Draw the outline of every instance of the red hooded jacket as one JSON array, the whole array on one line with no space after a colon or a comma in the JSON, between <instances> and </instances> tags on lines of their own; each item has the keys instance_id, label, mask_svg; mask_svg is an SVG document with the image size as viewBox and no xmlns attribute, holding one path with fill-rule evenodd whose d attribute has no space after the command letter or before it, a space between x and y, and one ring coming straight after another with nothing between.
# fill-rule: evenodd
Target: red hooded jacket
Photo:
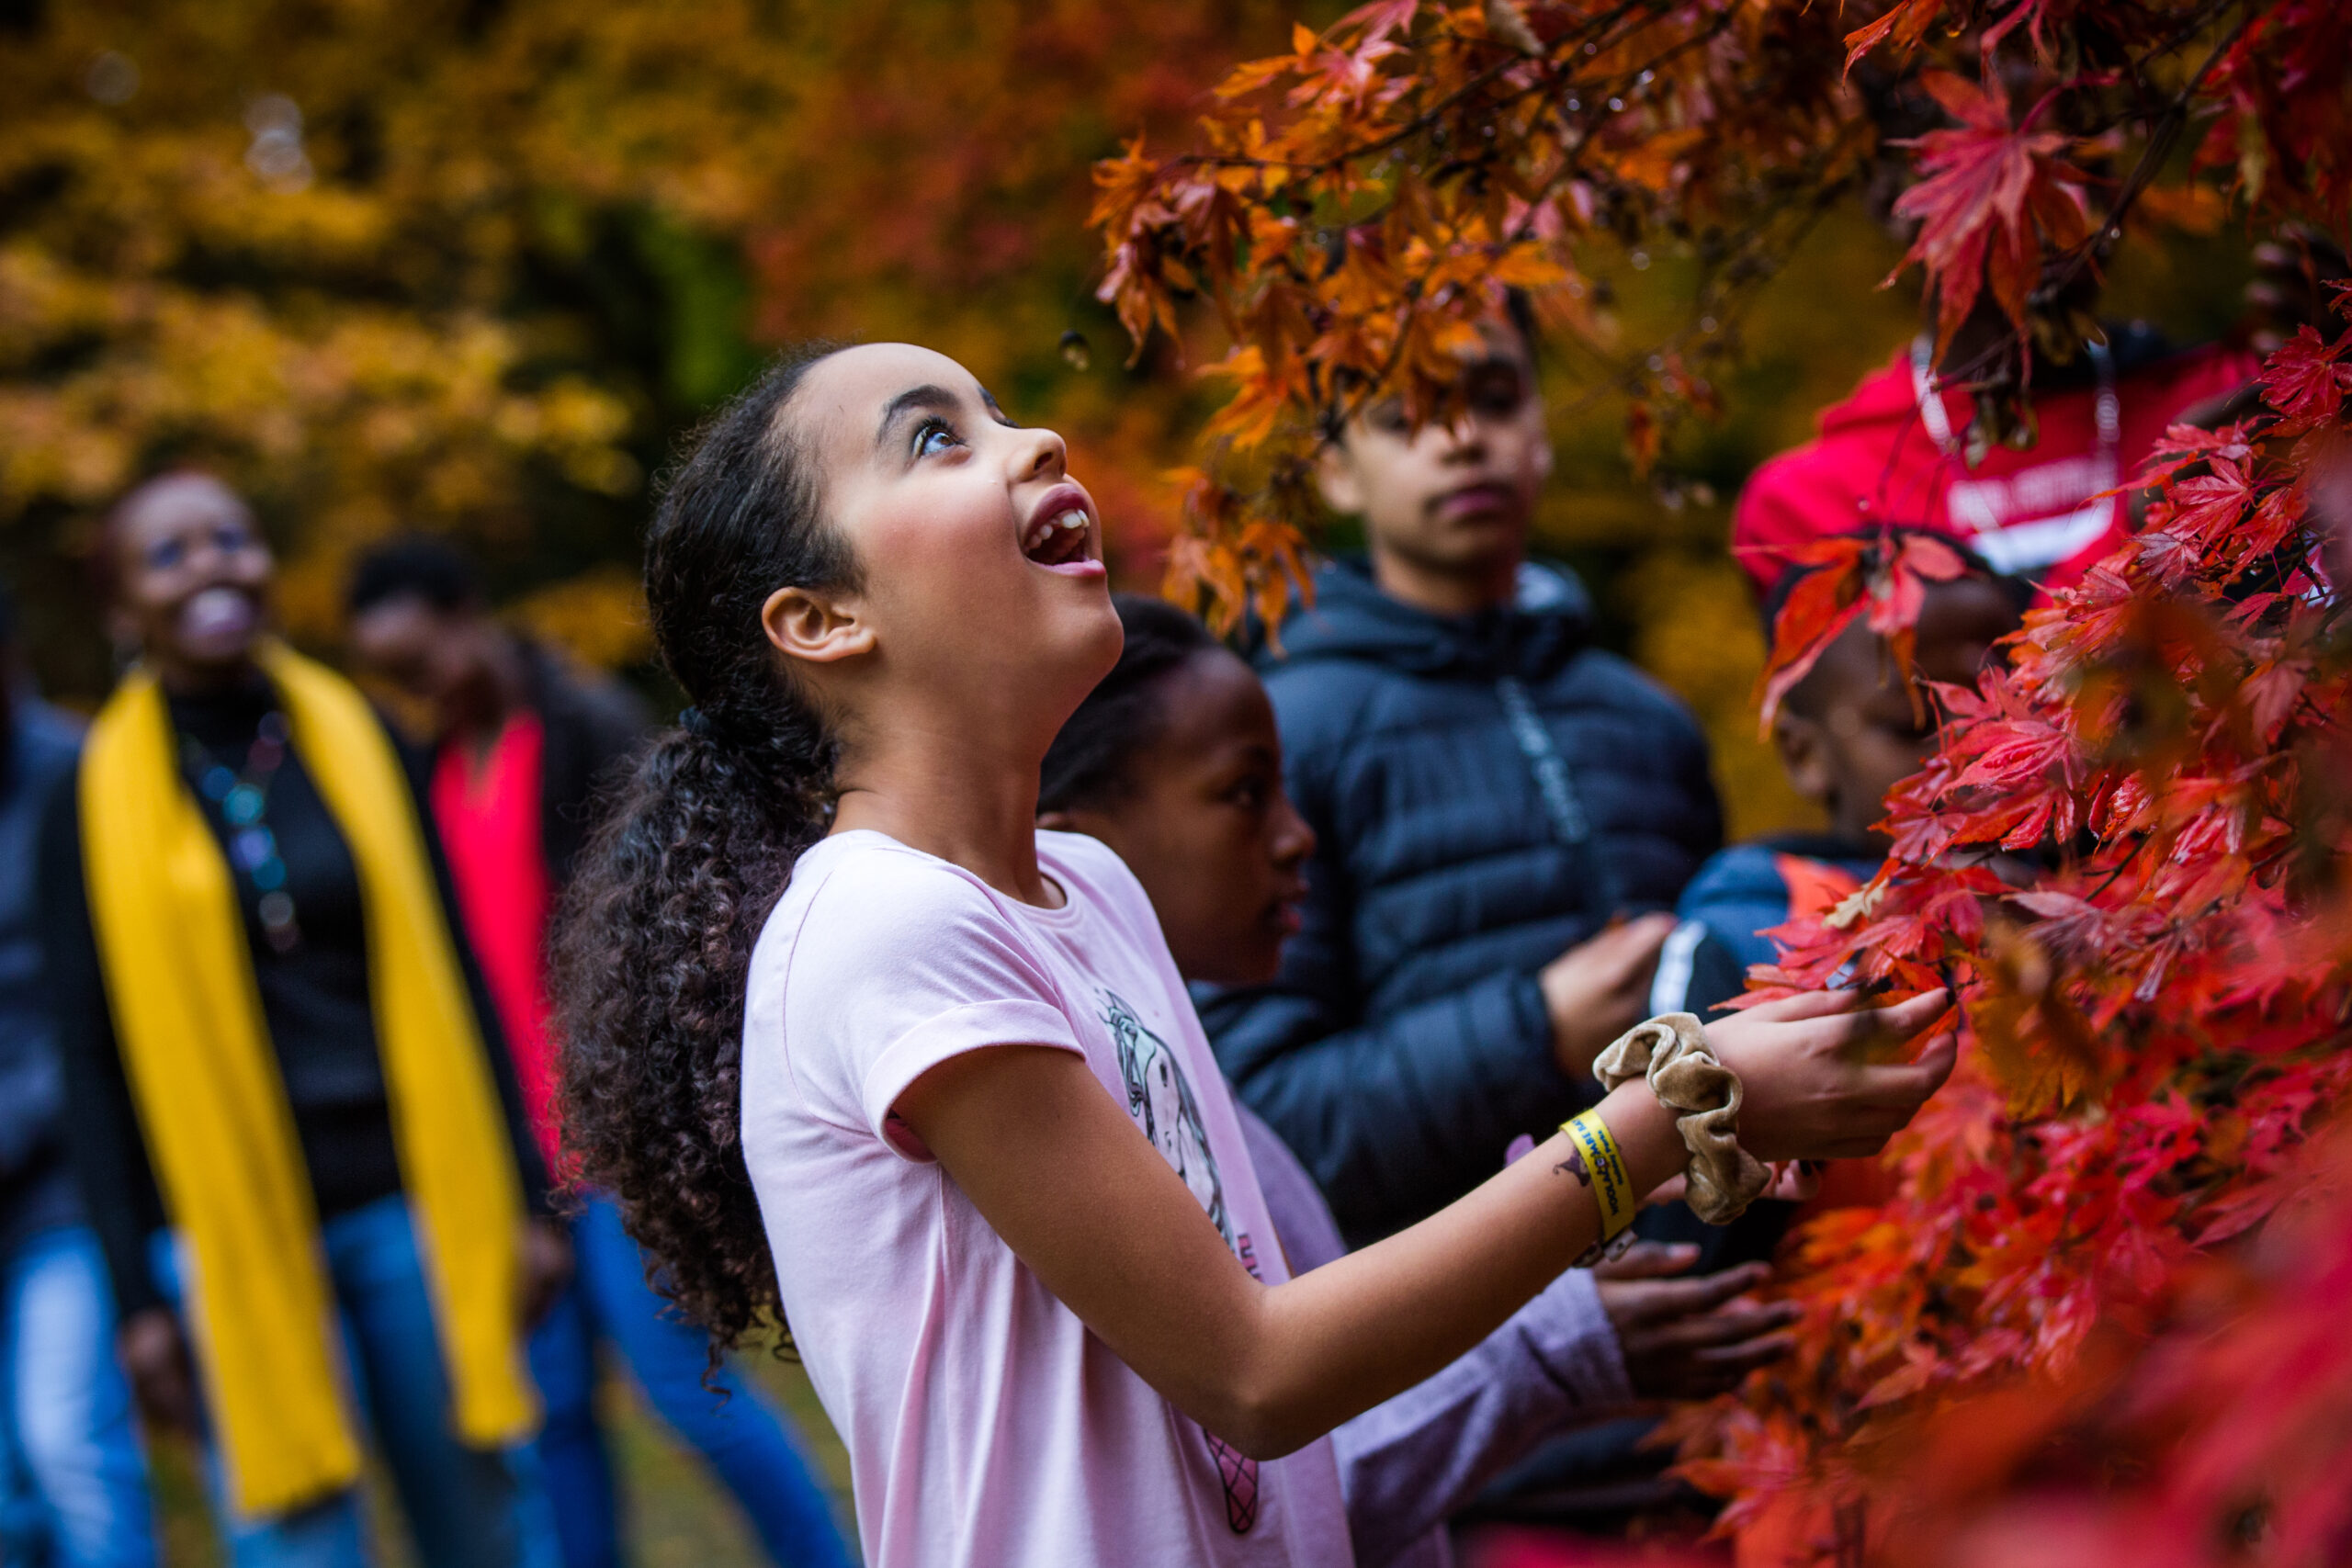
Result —
<instances>
[{"instance_id":1,"label":"red hooded jacket","mask_svg":"<svg viewBox=\"0 0 2352 1568\"><path fill-rule=\"evenodd\" d=\"M1966 391L1927 392L1908 346L1887 367L1866 376L1849 398L1822 412L1817 438L1763 464L1747 483L1734 513L1733 552L1761 594L1770 591L1792 548L1812 540L1885 525L1928 528L1972 547L1997 570L2026 576L2050 590L2065 586L2114 547L2128 531L2122 497L2101 494L2130 478L2155 447L2165 428L2191 406L2244 386L2259 367L2256 355L2214 344L2120 367L2112 380L2111 428L2102 438L2101 389L2096 383L2038 390L2032 401L2040 437L2030 450L1995 447L1973 471L1958 453L1973 408Z\"/></svg>"}]
</instances>

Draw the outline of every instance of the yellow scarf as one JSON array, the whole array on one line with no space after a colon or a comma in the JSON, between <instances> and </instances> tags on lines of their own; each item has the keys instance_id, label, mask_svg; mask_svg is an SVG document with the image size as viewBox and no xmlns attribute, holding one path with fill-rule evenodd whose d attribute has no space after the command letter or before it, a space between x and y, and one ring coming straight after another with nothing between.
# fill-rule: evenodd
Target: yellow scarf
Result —
<instances>
[{"instance_id":1,"label":"yellow scarf","mask_svg":"<svg viewBox=\"0 0 2352 1568\"><path fill-rule=\"evenodd\" d=\"M188 1323L235 1506L245 1515L275 1515L347 1487L360 1476L360 1450L343 1393L343 1359L309 1178L260 1006L248 937L227 863L180 772L172 726L156 682L141 671L128 677L92 725L78 781L90 911L120 1051L166 1211L180 1240ZM403 1180L434 1298L458 1437L481 1448L525 1436L536 1416L518 1358L521 1196L504 1119L407 784L389 739L357 691L323 667L274 646L261 659L289 720L292 740L349 846L360 877L373 1011Z\"/></svg>"}]
</instances>

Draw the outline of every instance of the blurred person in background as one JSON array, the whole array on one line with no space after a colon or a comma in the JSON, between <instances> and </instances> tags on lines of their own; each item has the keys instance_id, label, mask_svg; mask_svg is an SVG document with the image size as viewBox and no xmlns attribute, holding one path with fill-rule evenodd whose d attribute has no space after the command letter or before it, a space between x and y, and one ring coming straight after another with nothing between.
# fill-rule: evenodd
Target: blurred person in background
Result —
<instances>
[{"instance_id":1,"label":"blurred person in background","mask_svg":"<svg viewBox=\"0 0 2352 1568\"><path fill-rule=\"evenodd\" d=\"M1749 967L1778 961L1776 944L1767 932L1794 918L1826 916L1875 875L1893 846L1881 827L1889 793L1919 770L1936 749L1939 710L1928 682L1973 687L2000 638L2017 629L2034 590L2023 581L1995 572L1980 557L1961 549L1962 574L1950 581L1926 581L1913 657L1916 681L1902 678L1883 638L1860 617L1822 651L1813 667L1786 694L1772 722L1772 740L1793 788L1820 807L1828 823L1824 830L1777 835L1727 847L1702 865L1678 902L1681 922L1665 944L1649 1003L1652 1012L1688 1011L1707 1020L1718 1005L1744 992ZM1817 1207L1875 1197L1875 1165L1836 1161L1826 1171ZM1769 1248L1795 1207L1768 1201L1755 1206L1754 1242ZM1792 568L1764 607L1768 626L1806 570Z\"/></svg>"},{"instance_id":2,"label":"blurred person in background","mask_svg":"<svg viewBox=\"0 0 2352 1568\"><path fill-rule=\"evenodd\" d=\"M1290 617L1261 665L1281 733L1287 790L1316 838L1299 922L1273 981L1205 998L1200 1012L1238 1094L1265 1119L1317 1179L1350 1246L1362 1247L1436 1212L1493 1174L1520 1134L1555 1123L1599 1098L1592 1060L1644 1016L1674 898L1722 837L1704 735L1684 705L1623 659L1591 645L1589 600L1571 572L1528 559L1530 527L1552 460L1527 301L1514 295L1464 361L1459 419L1413 431L1396 399L1333 412L1317 478L1333 511L1361 519L1369 551L1319 570L1312 606ZM1657 1477L1666 1458L1633 1450L1649 1423L1620 1420L1556 1438L1497 1483L1496 1510L1602 1534L1622 1529L1634 1511L1689 1500ZM1655 1210L1637 1222L1645 1236L1675 1222Z\"/></svg>"},{"instance_id":3,"label":"blurred person in background","mask_svg":"<svg viewBox=\"0 0 2352 1568\"><path fill-rule=\"evenodd\" d=\"M2345 254L2332 239L2293 225L2254 249L2255 277L2245 294L2253 313L2249 341L2177 347L2144 322L2094 323L2099 287L2096 265L2053 262L2034 306L2067 336L2085 329L2086 340L2066 359L2038 347L2031 369L2030 414L2013 443L1994 441L1972 451L1968 429L1976 411L1970 385L1996 365L2018 331L1986 292L1938 359L1933 332L1923 331L1842 401L1822 412L1815 439L1763 463L1745 484L1734 511L1731 548L1761 600L1781 578L1793 551L1815 540L1884 526L1919 528L1969 547L1996 571L2027 580L2045 593L2067 587L2138 527L2136 496L2116 492L2158 448L2172 423L2215 427L2252 411L2248 390L2267 352L2306 322L2333 336L2330 283L2346 276Z\"/></svg>"},{"instance_id":4,"label":"blurred person in background","mask_svg":"<svg viewBox=\"0 0 2352 1568\"><path fill-rule=\"evenodd\" d=\"M427 706L435 720L429 802L450 858L459 908L490 987L544 1157L560 1172L545 947L548 918L587 834L597 784L634 753L651 723L644 704L616 680L591 674L496 621L470 561L442 541L418 537L386 543L358 561L346 592L350 649L361 668ZM707 1337L668 1312L614 1202L592 1190L569 1222L576 1274L530 1338L530 1362L546 1410L537 1447L568 1568L610 1568L623 1561L620 1496L595 1401L600 1346L616 1352L653 1409L704 1457L738 1500L771 1559L788 1568L847 1563L847 1551L826 1498L776 1409L724 1367L706 1387Z\"/></svg>"},{"instance_id":5,"label":"blurred person in background","mask_svg":"<svg viewBox=\"0 0 2352 1568\"><path fill-rule=\"evenodd\" d=\"M1657 951L1674 921L1664 912L1722 835L1704 738L1685 707L1625 661L1590 645L1589 600L1573 575L1525 558L1534 504L1552 464L1526 318L1489 321L1464 370L1464 410L1457 424L1410 431L1395 401L1377 402L1334 424L1320 477L1333 510L1363 519L1369 558L1340 559L1317 572L1313 606L1292 616L1261 665L1282 733L1287 790L1316 837L1300 926L1272 984L1223 992L1202 1009L1227 1076L1316 1176L1351 1246L1363 1246L1437 1211L1493 1172L1514 1136L1558 1122L1597 1095L1589 1070L1599 1051L1642 1017Z\"/></svg>"},{"instance_id":6,"label":"blurred person in background","mask_svg":"<svg viewBox=\"0 0 2352 1568\"><path fill-rule=\"evenodd\" d=\"M523 1359L523 1328L569 1269L561 1234L545 1224L547 1185L476 970L455 930L441 852L390 734L354 686L266 634L273 561L245 502L215 477L181 469L141 483L107 513L97 547L115 637L138 658L95 720L78 768L50 795L40 871L66 1070L70 1145L120 1307L119 1353L152 1421L202 1435L228 1555L241 1568L354 1568L371 1560L360 1486L369 1438L387 1464L418 1557L437 1568L554 1568L557 1542L527 1441L537 1413Z\"/></svg>"},{"instance_id":7,"label":"blurred person in background","mask_svg":"<svg viewBox=\"0 0 2352 1568\"><path fill-rule=\"evenodd\" d=\"M1793 918L1826 913L1875 875L1892 847L1881 826L1890 791L1917 772L1934 751L1939 714L1927 682L1973 687L1999 638L2017 629L2033 589L1963 549L1962 576L1925 582L1913 659L1917 680L1903 680L1883 639L1860 617L1823 650L1812 668L1786 694L1770 728L1774 747L1794 790L1820 807L1828 824L1820 831L1783 834L1727 847L1701 868L1678 904L1682 921L1667 944L1652 995L1653 1011L1687 1010L1704 1017L1719 1003L1744 991L1747 968L1776 961L1775 944L1763 932ZM1789 570L1765 604L1768 625L1806 570Z\"/></svg>"},{"instance_id":8,"label":"blurred person in background","mask_svg":"<svg viewBox=\"0 0 2352 1568\"><path fill-rule=\"evenodd\" d=\"M156 1560L152 1510L130 1392L113 1356L114 1314L97 1239L85 1222L66 1158L62 1066L39 919L34 872L40 810L51 791L73 773L81 741L78 727L37 698L18 665L14 604L0 589L0 1562L73 1568L151 1568Z\"/></svg>"}]
</instances>

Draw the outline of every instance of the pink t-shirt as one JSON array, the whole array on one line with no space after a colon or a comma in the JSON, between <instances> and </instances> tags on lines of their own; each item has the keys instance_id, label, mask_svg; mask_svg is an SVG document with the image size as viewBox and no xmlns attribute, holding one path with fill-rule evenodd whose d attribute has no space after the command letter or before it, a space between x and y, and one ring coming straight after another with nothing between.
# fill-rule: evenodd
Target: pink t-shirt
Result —
<instances>
[{"instance_id":1,"label":"pink t-shirt","mask_svg":"<svg viewBox=\"0 0 2352 1568\"><path fill-rule=\"evenodd\" d=\"M1038 859L1067 901L1048 911L1004 897L962 869L870 830L836 834L806 852L760 937L751 965L742 1071L743 1143L797 1348L850 1456L861 1544L868 1568L1127 1568L1141 1563L1341 1568L1353 1562L1336 1466L1328 1439L1261 1465L1221 1445L1146 1384L1021 1262L892 1111L902 1090L930 1067L967 1051L1012 1043L1075 1051L1181 1174L1236 1257L1270 1284L1288 1277L1229 1096L1143 891L1114 852L1088 837L1040 832Z\"/></svg>"}]
</instances>

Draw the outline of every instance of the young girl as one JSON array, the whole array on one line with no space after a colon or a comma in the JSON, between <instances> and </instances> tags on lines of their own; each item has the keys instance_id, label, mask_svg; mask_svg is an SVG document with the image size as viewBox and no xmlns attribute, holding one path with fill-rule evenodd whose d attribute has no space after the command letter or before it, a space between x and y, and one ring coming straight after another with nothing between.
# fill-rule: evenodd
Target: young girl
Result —
<instances>
[{"instance_id":1,"label":"young girl","mask_svg":"<svg viewBox=\"0 0 2352 1568\"><path fill-rule=\"evenodd\" d=\"M1117 664L1064 726L1044 761L1039 824L1085 833L1108 844L1136 875L1152 905L1178 970L1187 981L1238 987L1271 982L1296 921L1316 837L1285 792L1276 714L1255 671L1188 613L1159 599L1115 595L1125 643ZM1443 1522L1544 1440L1647 1400L1712 1397L1787 1350L1793 1307L1733 1302L1766 1277L1762 1265L1670 1279L1698 1258L1699 1247L1648 1245L1597 1269L1566 1270L1494 1334L1439 1374L1346 1423L1332 1433L1359 1568L1451 1563ZM1236 1111L1289 1269L1301 1273L1345 1255L1337 1222L1305 1168L1271 1128L1237 1098ZM1619 1506L1642 1496L1639 1476L1617 1481Z\"/></svg>"},{"instance_id":2,"label":"young girl","mask_svg":"<svg viewBox=\"0 0 2352 1568\"><path fill-rule=\"evenodd\" d=\"M1099 519L1052 433L1013 425L964 368L922 348L869 344L776 370L718 417L666 494L648 541L648 603L664 659L695 705L649 753L575 886L561 941L568 1128L592 1179L617 1192L680 1300L727 1341L778 1311L848 1449L870 1565L1350 1562L1329 1429L1440 1370L1493 1330L1686 1162L1674 1115L1639 1081L1428 1223L1291 1281L1228 1097L1142 890L1109 849L1034 825L1040 763L1060 726L1116 659L1122 639L1101 564ZM1927 997L1873 1015L1805 998L1714 1028L1713 1046L1747 1084L1741 1139L1757 1157L1833 1156L1876 1149L1951 1070L1949 1041L1910 1064L1868 1065L1850 1047L1879 1032L1916 1033L1945 1006Z\"/></svg>"}]
</instances>

